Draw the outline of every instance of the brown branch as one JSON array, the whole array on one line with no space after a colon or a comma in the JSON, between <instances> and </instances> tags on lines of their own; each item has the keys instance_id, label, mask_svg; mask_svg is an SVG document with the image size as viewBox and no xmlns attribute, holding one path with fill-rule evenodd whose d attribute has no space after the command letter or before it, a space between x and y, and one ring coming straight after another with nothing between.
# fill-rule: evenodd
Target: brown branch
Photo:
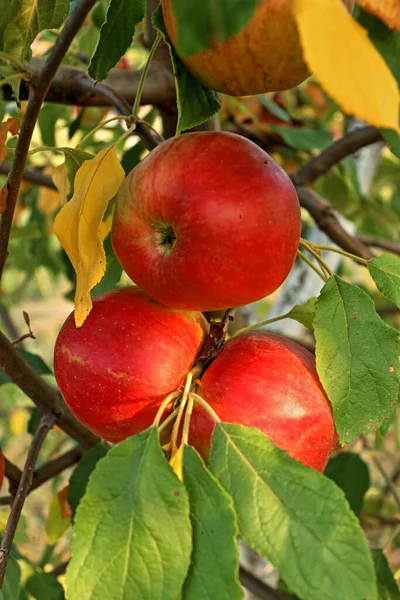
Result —
<instances>
[{"instance_id":1,"label":"brown branch","mask_svg":"<svg viewBox=\"0 0 400 600\"><path fill-rule=\"evenodd\" d=\"M48 176L38 169L30 168L26 168L23 173L22 178L27 181L41 186L50 188L55 190L57 189L51 177ZM0 174L7 175L10 171L12 167L12 163L0 163Z\"/></svg>"},{"instance_id":2,"label":"brown branch","mask_svg":"<svg viewBox=\"0 0 400 600\"><path fill-rule=\"evenodd\" d=\"M316 157L312 159L303 167L291 175L291 179L296 187L309 185L313 183L317 178L326 173L335 165L348 156L354 153L364 147L384 139L379 130L371 126L367 126L347 133Z\"/></svg>"},{"instance_id":3,"label":"brown branch","mask_svg":"<svg viewBox=\"0 0 400 600\"><path fill-rule=\"evenodd\" d=\"M16 530L26 498L31 486L34 469L42 445L48 433L55 423L56 418L54 414L47 413L42 416L40 424L33 438L27 457L14 502L12 506L0 547L0 589L2 588L9 555Z\"/></svg>"},{"instance_id":4,"label":"brown branch","mask_svg":"<svg viewBox=\"0 0 400 600\"><path fill-rule=\"evenodd\" d=\"M286 600L286 596L281 593L259 579L242 566L240 566L239 573L239 578L242 585L254 594L261 600Z\"/></svg>"},{"instance_id":5,"label":"brown branch","mask_svg":"<svg viewBox=\"0 0 400 600\"><path fill-rule=\"evenodd\" d=\"M49 88L51 81L56 73L70 45L86 18L89 12L95 3L95 0L81 0L76 6L58 37L50 54L35 76L31 76L31 88L28 102L15 150L14 158L7 182L8 193L7 200L7 207L1 218L0 229L0 278L1 278L8 253L8 245L14 212L22 179L31 140L40 109Z\"/></svg>"},{"instance_id":6,"label":"brown branch","mask_svg":"<svg viewBox=\"0 0 400 600\"><path fill-rule=\"evenodd\" d=\"M357 238L359 241L367 246L369 246L382 249L395 254L400 255L400 241L392 241L384 239L366 235L358 235Z\"/></svg>"},{"instance_id":7,"label":"brown branch","mask_svg":"<svg viewBox=\"0 0 400 600\"><path fill-rule=\"evenodd\" d=\"M10 488L17 487L22 476L22 471L15 465L4 456L5 468L5 477L9 480L10 484Z\"/></svg>"},{"instance_id":8,"label":"brown branch","mask_svg":"<svg viewBox=\"0 0 400 600\"><path fill-rule=\"evenodd\" d=\"M39 408L42 412L51 411L55 414L59 425L65 432L85 448L91 448L99 442L99 438L88 430L74 417L57 392L44 381L30 366L22 357L7 338L0 331L0 367L5 373Z\"/></svg>"},{"instance_id":9,"label":"brown branch","mask_svg":"<svg viewBox=\"0 0 400 600\"><path fill-rule=\"evenodd\" d=\"M300 203L311 215L314 219L316 223L330 238L335 243L344 250L367 260L371 259L375 256L367 246L358 239L347 232L342 226L336 216L333 206L322 198L310 188L302 187L298 187L297 191Z\"/></svg>"}]
</instances>

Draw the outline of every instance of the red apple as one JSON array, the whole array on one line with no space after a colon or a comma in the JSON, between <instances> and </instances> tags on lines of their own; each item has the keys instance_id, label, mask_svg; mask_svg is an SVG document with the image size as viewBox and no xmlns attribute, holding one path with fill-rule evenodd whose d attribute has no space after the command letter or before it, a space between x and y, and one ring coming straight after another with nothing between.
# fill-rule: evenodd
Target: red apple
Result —
<instances>
[{"instance_id":1,"label":"red apple","mask_svg":"<svg viewBox=\"0 0 400 600\"><path fill-rule=\"evenodd\" d=\"M150 426L162 401L169 393L178 390L195 360L207 329L207 324L202 314L169 309L154 300L137 288L130 287L109 292L95 298L92 311L81 328L75 328L73 313L68 317L60 332L55 345L54 366L56 379L66 403L79 420L91 430L107 440L117 442Z\"/></svg>"},{"instance_id":2,"label":"red apple","mask_svg":"<svg viewBox=\"0 0 400 600\"><path fill-rule=\"evenodd\" d=\"M309 75L308 68L304 62L296 23L292 11L292 0L259 0L253 16L250 20L237 34L222 42L213 40L212 48L187 56L179 56L186 66L205 86L224 93L235 96L259 94L271 91L285 90L298 85ZM161 0L165 24L170 39L176 50L177 40L176 22L172 0ZM354 9L355 0L342 0L350 12ZM196 10L201 11L200 5Z\"/></svg>"},{"instance_id":3,"label":"red apple","mask_svg":"<svg viewBox=\"0 0 400 600\"><path fill-rule=\"evenodd\" d=\"M214 409L222 421L259 428L279 447L284 450L293 458L319 471L323 471L337 441L330 404L318 378L313 355L298 344L276 335L262 332L244 335L230 341L202 377L199 393ZM194 408L191 421L189 441L207 460L214 423L204 409L197 404Z\"/></svg>"},{"instance_id":4,"label":"red apple","mask_svg":"<svg viewBox=\"0 0 400 600\"><path fill-rule=\"evenodd\" d=\"M286 278L296 257L301 225L299 204L296 192L288 176L274 160L254 143L239 135L221 132L186 133L176 139L170 139L158 146L129 174L118 195L112 229L112 241L115 254L128 275L150 295L167 306L189 310L205 311L243 305L273 293Z\"/></svg>"},{"instance_id":5,"label":"red apple","mask_svg":"<svg viewBox=\"0 0 400 600\"><path fill-rule=\"evenodd\" d=\"M4 479L5 471L5 464L4 457L0 448L0 489L1 487Z\"/></svg>"}]
</instances>

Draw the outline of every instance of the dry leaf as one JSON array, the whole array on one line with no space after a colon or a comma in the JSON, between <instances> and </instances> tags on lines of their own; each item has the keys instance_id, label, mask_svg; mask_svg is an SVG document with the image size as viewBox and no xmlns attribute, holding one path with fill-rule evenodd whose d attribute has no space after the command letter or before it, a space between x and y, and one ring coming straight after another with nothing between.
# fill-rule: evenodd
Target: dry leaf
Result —
<instances>
[{"instance_id":1,"label":"dry leaf","mask_svg":"<svg viewBox=\"0 0 400 600\"><path fill-rule=\"evenodd\" d=\"M7 182L6 184L4 184L0 191L0 214L3 214L7 208L8 188Z\"/></svg>"},{"instance_id":2,"label":"dry leaf","mask_svg":"<svg viewBox=\"0 0 400 600\"><path fill-rule=\"evenodd\" d=\"M90 291L103 277L105 270L105 254L100 235L102 219L109 202L117 193L123 182L125 176L124 171L118 160L115 145L103 150L93 159L85 161L77 171L74 182L74 193L72 198L61 210L56 217L54 225L54 231L72 263L77 275L77 279L75 299L75 322L77 327L81 326L90 312L92 307Z\"/></svg>"},{"instance_id":3,"label":"dry leaf","mask_svg":"<svg viewBox=\"0 0 400 600\"><path fill-rule=\"evenodd\" d=\"M341 107L347 113L378 127L384 127L398 130L399 91L396 81L384 60L369 40L366 30L351 17L340 0L293 0L293 8L300 35L304 58L310 70L325 90Z\"/></svg>"},{"instance_id":4,"label":"dry leaf","mask_svg":"<svg viewBox=\"0 0 400 600\"><path fill-rule=\"evenodd\" d=\"M57 496L59 503L61 511L62 517L65 519L70 518L72 514L72 511L68 501L69 485L67 485L59 492Z\"/></svg>"},{"instance_id":5,"label":"dry leaf","mask_svg":"<svg viewBox=\"0 0 400 600\"><path fill-rule=\"evenodd\" d=\"M179 448L169 461L172 468L175 473L180 480L183 481L183 445L179 447Z\"/></svg>"},{"instance_id":6,"label":"dry leaf","mask_svg":"<svg viewBox=\"0 0 400 600\"><path fill-rule=\"evenodd\" d=\"M364 9L378 17L390 28L400 31L400 0L358 0L359 5Z\"/></svg>"},{"instance_id":7,"label":"dry leaf","mask_svg":"<svg viewBox=\"0 0 400 600\"><path fill-rule=\"evenodd\" d=\"M8 149L6 145L7 134L10 133L15 136L19 131L20 125L20 121L16 118L10 118L6 121L0 123L0 162L4 161L8 154Z\"/></svg>"}]
</instances>

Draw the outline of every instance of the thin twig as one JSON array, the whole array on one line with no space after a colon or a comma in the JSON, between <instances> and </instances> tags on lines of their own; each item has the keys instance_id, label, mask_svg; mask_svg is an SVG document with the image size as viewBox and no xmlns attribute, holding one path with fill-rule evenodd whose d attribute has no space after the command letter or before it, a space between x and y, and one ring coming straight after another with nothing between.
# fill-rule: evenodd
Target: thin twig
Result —
<instances>
[{"instance_id":1,"label":"thin twig","mask_svg":"<svg viewBox=\"0 0 400 600\"><path fill-rule=\"evenodd\" d=\"M57 189L51 177L45 174L38 169L28 168L24 170L22 178L26 181L55 190ZM0 163L0 174L7 175L10 171L12 167L12 163Z\"/></svg>"},{"instance_id":2,"label":"thin twig","mask_svg":"<svg viewBox=\"0 0 400 600\"><path fill-rule=\"evenodd\" d=\"M31 91L16 146L14 158L7 182L8 192L6 209L2 216L0 226L0 279L3 272L8 253L8 245L14 212L22 180L31 140L40 109L50 85L51 81L55 74L76 34L84 22L96 0L80 0L71 14L57 39L49 56L40 69L36 76L32 76Z\"/></svg>"},{"instance_id":3,"label":"thin twig","mask_svg":"<svg viewBox=\"0 0 400 600\"><path fill-rule=\"evenodd\" d=\"M239 577L242 585L254 594L261 600L286 600L286 596L281 593L259 579L242 566L240 566L239 573Z\"/></svg>"},{"instance_id":4,"label":"thin twig","mask_svg":"<svg viewBox=\"0 0 400 600\"><path fill-rule=\"evenodd\" d=\"M362 235L358 235L357 238L360 242L368 246L382 249L395 254L400 255L400 241L393 241L375 237L373 236Z\"/></svg>"},{"instance_id":5,"label":"thin twig","mask_svg":"<svg viewBox=\"0 0 400 600\"><path fill-rule=\"evenodd\" d=\"M15 487L16 490L22 476L22 471L8 459L4 455L5 469L5 477L9 480L11 488Z\"/></svg>"},{"instance_id":6,"label":"thin twig","mask_svg":"<svg viewBox=\"0 0 400 600\"><path fill-rule=\"evenodd\" d=\"M392 495L397 507L397 509L400 513L400 497L398 492L390 476L387 474L378 457L373 454L372 456L372 460L384 479L386 484L386 488Z\"/></svg>"},{"instance_id":7,"label":"thin twig","mask_svg":"<svg viewBox=\"0 0 400 600\"><path fill-rule=\"evenodd\" d=\"M56 420L55 414L47 413L42 416L40 424L33 438L27 457L14 502L12 506L0 547L0 589L2 588L10 550L25 501L30 489L35 465L42 445L48 433L53 426Z\"/></svg>"}]
</instances>

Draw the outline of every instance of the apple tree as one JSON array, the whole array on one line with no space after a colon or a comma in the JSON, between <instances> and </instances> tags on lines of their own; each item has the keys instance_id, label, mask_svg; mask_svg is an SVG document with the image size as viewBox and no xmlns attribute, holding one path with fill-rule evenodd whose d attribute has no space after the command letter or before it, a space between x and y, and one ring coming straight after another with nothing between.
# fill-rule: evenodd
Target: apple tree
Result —
<instances>
[{"instance_id":1,"label":"apple tree","mask_svg":"<svg viewBox=\"0 0 400 600\"><path fill-rule=\"evenodd\" d=\"M394 0L208 0L37 0L0 0L0 368L0 600L228 600L257 598L271 600L399 600L400 442L398 415L400 356L400 172L399 103L400 4Z\"/></svg>"}]
</instances>

